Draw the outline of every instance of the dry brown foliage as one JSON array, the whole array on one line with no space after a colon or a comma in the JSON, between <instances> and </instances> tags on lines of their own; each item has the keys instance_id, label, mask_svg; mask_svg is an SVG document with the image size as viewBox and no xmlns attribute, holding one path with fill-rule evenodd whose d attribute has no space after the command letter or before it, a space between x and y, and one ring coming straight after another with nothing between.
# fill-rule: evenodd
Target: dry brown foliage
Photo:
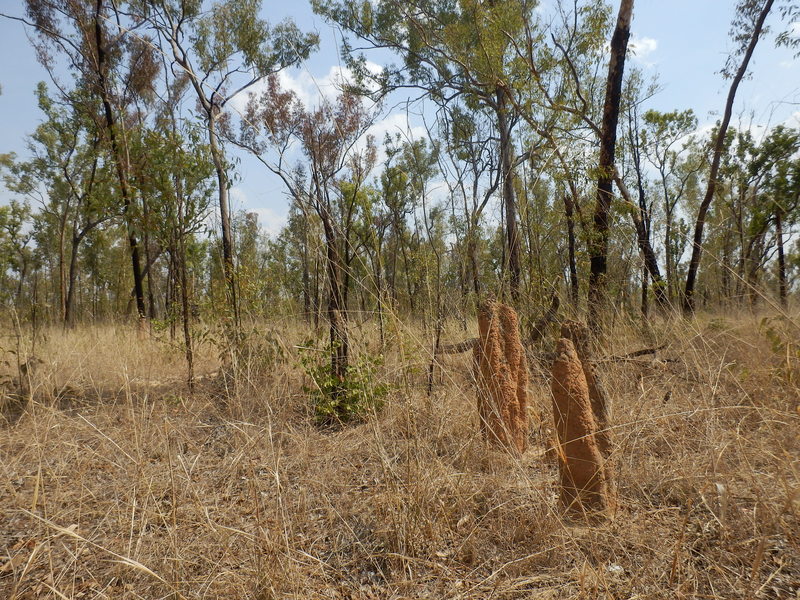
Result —
<instances>
[{"instance_id":1,"label":"dry brown foliage","mask_svg":"<svg viewBox=\"0 0 800 600\"><path fill-rule=\"evenodd\" d=\"M299 324L272 322L287 355L234 392L206 377L192 397L185 388L181 350L151 339L139 340L134 329L99 327L51 332L21 353L44 360L31 378L32 400L15 419L0 423L0 598L138 599L145 598L559 599L600 598L784 600L797 597L800 578L800 363L796 354L797 329L790 321L776 320L773 331L791 346L777 353L760 326L761 317L746 314L685 320L661 319L646 327L617 327L598 356L620 355L645 346L668 344L658 358L597 363L613 403L614 460L619 506L615 520L588 527L561 519L557 469L536 452L554 432L547 376L530 377L531 450L522 455L487 453L477 427L471 357L444 357L432 397L426 394L430 341L418 327L387 319L387 356L379 377L395 387L383 411L362 424L327 431L315 427L295 349L310 333ZM354 352L376 351L380 339L370 324L352 329ZM214 350L199 348L197 373L210 373L218 368ZM460 324L450 322L445 339L462 339Z\"/></svg>"},{"instance_id":2,"label":"dry brown foliage","mask_svg":"<svg viewBox=\"0 0 800 600\"><path fill-rule=\"evenodd\" d=\"M528 376L525 352L520 339L517 314L512 307L493 301L487 301L480 308L478 322L479 338L474 347L474 358L478 391L478 410L481 432L486 440L519 453L526 452L529 429L527 409L528 403Z\"/></svg>"},{"instance_id":3,"label":"dry brown foliage","mask_svg":"<svg viewBox=\"0 0 800 600\"><path fill-rule=\"evenodd\" d=\"M553 411L558 444L557 450L561 483L560 494L562 504L569 513L584 514L605 512L613 507L609 480L610 474L606 472L603 457L596 438L598 428L592 408L582 362L569 339L561 338L556 345L556 357L553 363L552 376Z\"/></svg>"}]
</instances>

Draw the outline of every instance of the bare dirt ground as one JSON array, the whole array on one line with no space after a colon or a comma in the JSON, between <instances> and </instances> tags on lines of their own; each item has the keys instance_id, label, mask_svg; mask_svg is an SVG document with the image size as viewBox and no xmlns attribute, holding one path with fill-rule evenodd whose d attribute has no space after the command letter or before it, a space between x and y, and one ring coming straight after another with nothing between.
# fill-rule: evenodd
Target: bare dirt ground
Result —
<instances>
[{"instance_id":1,"label":"bare dirt ground","mask_svg":"<svg viewBox=\"0 0 800 600\"><path fill-rule=\"evenodd\" d=\"M391 387L384 408L361 423L332 429L315 425L296 348L308 334L300 326L267 328L274 352L245 367L241 383L233 390L213 376L201 378L193 395L185 388L181 352L162 339L143 339L125 327L88 328L74 332L51 331L33 347L8 337L2 347L41 359L30 375L30 401L19 400L17 355L8 351L0 442L0 598L543 598L800 598L800 332L794 319L730 316L662 321L645 330L618 328L608 339L599 368L611 400L612 460L619 506L612 521L590 525L565 520L559 512L556 464L545 454L553 429L548 374L541 361L531 361L530 449L519 458L486 448L480 438L470 353L442 358L432 396L425 394L430 342L399 327L387 337L386 360L377 377ZM200 375L219 369L209 343L197 361ZM666 343L656 355L621 359L627 351ZM377 353L377 335L363 329L359 348ZM454 341L465 335L454 326L446 335Z\"/></svg>"}]
</instances>

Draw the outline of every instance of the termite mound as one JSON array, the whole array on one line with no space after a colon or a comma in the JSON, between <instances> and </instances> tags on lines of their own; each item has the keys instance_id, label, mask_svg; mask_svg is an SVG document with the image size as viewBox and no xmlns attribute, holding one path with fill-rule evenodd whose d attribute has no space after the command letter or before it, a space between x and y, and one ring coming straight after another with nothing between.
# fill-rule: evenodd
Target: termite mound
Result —
<instances>
[{"instance_id":1,"label":"termite mound","mask_svg":"<svg viewBox=\"0 0 800 600\"><path fill-rule=\"evenodd\" d=\"M474 346L474 356L476 376L478 387L478 407L481 433L486 440L518 453L526 451L529 426L527 414L528 396L528 374L525 352L520 339L517 314L512 307L495 301L488 301L481 305L479 313L479 337Z\"/></svg>"},{"instance_id":2,"label":"termite mound","mask_svg":"<svg viewBox=\"0 0 800 600\"><path fill-rule=\"evenodd\" d=\"M561 325L561 338L565 338L571 341L582 367L588 390L592 410L597 426L596 438L601 452L604 458L608 458L611 448L612 440L609 428L608 407L608 399L607 394L594 364L594 356L591 346L591 335L587 326L581 322L568 320Z\"/></svg>"},{"instance_id":3,"label":"termite mound","mask_svg":"<svg viewBox=\"0 0 800 600\"><path fill-rule=\"evenodd\" d=\"M572 342L566 338L560 338L556 346L556 355L552 370L552 387L554 418L558 445L556 449L559 461L560 477L560 497L562 505L569 514L598 515L613 508L610 480L597 439L597 425L589 396L589 390L582 363Z\"/></svg>"}]
</instances>

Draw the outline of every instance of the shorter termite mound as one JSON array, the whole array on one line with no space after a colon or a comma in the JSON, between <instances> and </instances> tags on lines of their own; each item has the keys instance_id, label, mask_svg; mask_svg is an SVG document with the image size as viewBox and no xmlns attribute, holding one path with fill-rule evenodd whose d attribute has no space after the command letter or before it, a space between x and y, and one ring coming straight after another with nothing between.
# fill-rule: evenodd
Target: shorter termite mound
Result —
<instances>
[{"instance_id":1,"label":"shorter termite mound","mask_svg":"<svg viewBox=\"0 0 800 600\"><path fill-rule=\"evenodd\" d=\"M597 516L614 507L609 477L597 439L597 425L589 397L589 390L582 363L571 341L562 337L556 344L556 355L552 370L552 391L555 426L557 437L561 487L560 496L562 505L568 513Z\"/></svg>"},{"instance_id":2,"label":"shorter termite mound","mask_svg":"<svg viewBox=\"0 0 800 600\"><path fill-rule=\"evenodd\" d=\"M526 450L529 426L527 414L528 394L528 375L525 354L520 338L516 312L509 306L493 301L487 301L481 307L479 314L479 337L474 346L475 371L478 388L478 405L481 433L485 439L514 452L522 453Z\"/></svg>"},{"instance_id":3,"label":"shorter termite mound","mask_svg":"<svg viewBox=\"0 0 800 600\"><path fill-rule=\"evenodd\" d=\"M608 407L608 398L604 387L598 374L593 360L594 356L591 346L591 335L587 326L581 322L568 320L561 324L561 338L565 338L571 341L582 367L588 390L592 410L597 426L596 439L604 458L608 458L611 448L612 440L609 428Z\"/></svg>"}]
</instances>

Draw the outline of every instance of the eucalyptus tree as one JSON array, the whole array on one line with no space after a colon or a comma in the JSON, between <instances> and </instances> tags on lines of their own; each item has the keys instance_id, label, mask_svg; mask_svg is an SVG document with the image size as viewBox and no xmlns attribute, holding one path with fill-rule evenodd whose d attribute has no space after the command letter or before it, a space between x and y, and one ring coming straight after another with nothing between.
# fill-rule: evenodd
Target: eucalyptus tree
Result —
<instances>
[{"instance_id":1,"label":"eucalyptus tree","mask_svg":"<svg viewBox=\"0 0 800 600\"><path fill-rule=\"evenodd\" d=\"M262 0L225 0L206 6L203 0L139 0L131 2L133 14L154 28L167 51L171 53L176 76L187 77L198 101L216 174L223 258L222 262L230 311L235 323L239 320L229 199L231 180L221 133L228 125L230 117L226 111L232 100L268 76L305 60L317 44L316 34L304 34L289 20L273 26L259 17Z\"/></svg>"},{"instance_id":2,"label":"eucalyptus tree","mask_svg":"<svg viewBox=\"0 0 800 600\"><path fill-rule=\"evenodd\" d=\"M466 270L476 301L482 296L482 262L480 256L481 234L481 221L487 206L500 185L502 173L499 167L495 136L492 135L491 125L481 113L470 113L466 107L455 102L444 108L443 117L438 120L441 139L439 157L439 169L443 174L448 190L453 212L457 212L456 203L460 203L458 209L462 211L465 261L468 266Z\"/></svg>"},{"instance_id":3,"label":"eucalyptus tree","mask_svg":"<svg viewBox=\"0 0 800 600\"><path fill-rule=\"evenodd\" d=\"M560 167L558 179L569 192L563 194L570 259L570 292L573 302L577 306L578 286L578 269L575 263L575 222L582 226L591 259L588 296L591 320L595 320L602 304L608 261L609 232L612 219L611 202L612 184L616 183L636 229L638 246L648 273L656 283L662 280L647 229L647 217L632 196L615 164L617 124L622 104L622 85L633 2L622 0L609 44L607 34L612 25L610 8L604 3L555 2L555 17L548 27L549 39L540 27L526 26L521 43L514 43L514 50L528 67L531 83L514 101L520 115L549 148ZM582 206L583 193L580 181L590 175L594 180L595 207L592 216ZM599 144L598 168L580 169L574 165L587 161L587 153ZM666 302L658 284L656 297L661 305ZM604 66L608 70L604 84L599 75Z\"/></svg>"},{"instance_id":4,"label":"eucalyptus tree","mask_svg":"<svg viewBox=\"0 0 800 600\"><path fill-rule=\"evenodd\" d=\"M599 139L600 149L598 165L597 192L593 221L593 229L589 247L590 251L590 269L588 299L590 326L599 326L600 313L604 300L606 281L609 227L609 215L611 206L617 132L625 60L630 32L633 7L633 0L621 0L617 21L610 43L610 53L604 105Z\"/></svg>"},{"instance_id":5,"label":"eucalyptus tree","mask_svg":"<svg viewBox=\"0 0 800 600\"><path fill-rule=\"evenodd\" d=\"M393 219L396 227L402 227L403 210L391 206L394 202L407 209L414 222L415 228L416 248L411 249L415 255L416 260L405 264L406 278L410 278L413 272L419 284L409 289L409 300L413 303L413 298L425 289L429 295L428 312L434 315L434 321L440 323L442 291L441 287L443 254L441 236L437 235L437 226L441 218L441 207L433 206L430 198L432 181L439 174L438 163L439 149L438 144L429 142L424 138L413 140L403 140L398 144L390 144L387 150L388 158L384 173L384 186L384 200L392 213L398 213L399 218ZM429 259L433 259L435 274L431 272ZM401 249L405 256L406 250Z\"/></svg>"},{"instance_id":6,"label":"eucalyptus tree","mask_svg":"<svg viewBox=\"0 0 800 600\"><path fill-rule=\"evenodd\" d=\"M675 219L678 206L690 181L702 165L700 161L695 160L689 148L693 141L691 135L697 128L697 119L691 109L683 111L672 111L663 113L653 110L646 111L643 116L643 126L639 133L645 157L657 172L664 216L664 231L665 277L670 301L676 301L677 276L676 269L680 254L678 247L680 243L675 234Z\"/></svg>"},{"instance_id":7,"label":"eucalyptus tree","mask_svg":"<svg viewBox=\"0 0 800 600\"><path fill-rule=\"evenodd\" d=\"M721 175L729 177L730 199L728 203L739 235L738 279L740 291L746 286L751 305L756 302L759 294L758 280L771 255L777 253L778 265L778 293L782 303L786 304L786 270L784 250L784 229L787 224L791 227L797 217L800 188L800 160L795 156L800 148L800 131L777 125L762 141L757 142L750 131L735 132L732 148L720 169Z\"/></svg>"},{"instance_id":8,"label":"eucalyptus tree","mask_svg":"<svg viewBox=\"0 0 800 600\"><path fill-rule=\"evenodd\" d=\"M703 235L707 212L714 198L717 185L717 179L727 132L732 115L734 102L738 87L748 70L749 64L759 40L765 30L765 21L772 8L774 0L739 0L731 29L731 36L737 45L734 51L729 57L723 72L724 76L731 79L723 115L716 132L712 150L712 156L705 195L699 207L695 222L691 255L683 295L683 309L691 313L695 307L694 296L697 276L703 251Z\"/></svg>"},{"instance_id":9,"label":"eucalyptus tree","mask_svg":"<svg viewBox=\"0 0 800 600\"><path fill-rule=\"evenodd\" d=\"M498 141L498 167L502 174L500 187L505 216L505 272L510 295L516 303L519 299L521 271L515 176L517 161L512 133L519 120L518 110L514 103L514 86L527 80L527 70L524 61L512 51L514 39L533 23L537 22L535 9L539 3L534 0L498 0L491 2L471 0L455 3L449 0L390 0L374 4L360 0L314 0L313 5L316 11L343 27L357 40L373 48L387 48L400 55L403 64L387 66L378 76L381 93L400 88L416 88L442 106L459 97L469 111L486 111L491 117ZM369 75L364 58L353 53L353 41L346 41L344 50L352 68L365 77Z\"/></svg>"},{"instance_id":10,"label":"eucalyptus tree","mask_svg":"<svg viewBox=\"0 0 800 600\"><path fill-rule=\"evenodd\" d=\"M141 318L145 315L144 294L139 242L134 219L136 194L130 183L127 123L127 111L135 99L152 93L153 81L158 71L153 47L149 40L137 32L138 23L124 22L118 4L105 0L97 0L91 3L80 0L25 0L27 19L20 19L35 30L33 43L37 50L37 57L46 69L65 102L71 103L93 119L102 143L108 150L116 175L122 213L125 219L137 310ZM57 75L59 60L63 61L76 82L74 89L64 83Z\"/></svg>"},{"instance_id":11,"label":"eucalyptus tree","mask_svg":"<svg viewBox=\"0 0 800 600\"><path fill-rule=\"evenodd\" d=\"M75 285L81 244L94 229L114 218L118 213L110 201L112 189L109 171L100 146L100 137L93 123L73 105L62 106L50 97L43 82L37 88L39 107L47 119L36 128L28 143L33 157L27 161L9 163L10 171L5 178L7 188L38 199L42 209L39 218L44 228L52 226L58 260L58 277L59 319L69 326L74 325Z\"/></svg>"},{"instance_id":12,"label":"eucalyptus tree","mask_svg":"<svg viewBox=\"0 0 800 600\"><path fill-rule=\"evenodd\" d=\"M192 328L192 304L195 292L191 283L189 253L196 236L205 230L207 220L210 214L213 191L213 164L209 158L210 152L201 129L192 123L181 120L172 112L166 110L157 122L159 126L142 129L132 145L137 159L133 173L138 189L148 197L149 212L145 216L145 226L158 246L164 249L167 259L166 291L164 302L171 335L175 339L177 325L180 321L183 337L183 349L187 364L187 379L190 389L194 383L194 346ZM152 294L153 277L148 277Z\"/></svg>"},{"instance_id":13,"label":"eucalyptus tree","mask_svg":"<svg viewBox=\"0 0 800 600\"><path fill-rule=\"evenodd\" d=\"M373 138L367 133L380 109L379 105L369 106L363 98L346 89L333 99L321 98L316 106L306 107L293 92L281 88L276 75L270 75L262 92L251 95L241 127L241 134L235 142L251 151L269 171L281 178L289 193L307 218L314 214L319 220L323 232L328 293L327 315L330 327L331 373L339 383L334 386L334 395L339 395L347 378L349 369L348 300L356 245L355 238L360 211L361 192L377 159L377 150ZM304 167L292 160L295 148L299 150L305 162Z\"/></svg>"},{"instance_id":14,"label":"eucalyptus tree","mask_svg":"<svg viewBox=\"0 0 800 600\"><path fill-rule=\"evenodd\" d=\"M788 292L787 265L785 246L785 234L788 226L795 225L800 217L800 160L796 155L800 138L799 132L795 130L786 136L780 135L775 141L773 148L783 159L770 164L770 176L766 182L767 193L771 195L771 208L773 213L778 266L778 288L781 305L786 309ZM785 152L787 148L791 148L791 154L787 156Z\"/></svg>"},{"instance_id":15,"label":"eucalyptus tree","mask_svg":"<svg viewBox=\"0 0 800 600\"><path fill-rule=\"evenodd\" d=\"M28 202L14 199L4 206L0 206L0 250L2 250L2 259L0 263L4 278L8 269L17 274L16 289L14 293L14 306L21 307L24 287L31 266L35 258L32 244L36 231L31 225L31 210Z\"/></svg>"}]
</instances>

